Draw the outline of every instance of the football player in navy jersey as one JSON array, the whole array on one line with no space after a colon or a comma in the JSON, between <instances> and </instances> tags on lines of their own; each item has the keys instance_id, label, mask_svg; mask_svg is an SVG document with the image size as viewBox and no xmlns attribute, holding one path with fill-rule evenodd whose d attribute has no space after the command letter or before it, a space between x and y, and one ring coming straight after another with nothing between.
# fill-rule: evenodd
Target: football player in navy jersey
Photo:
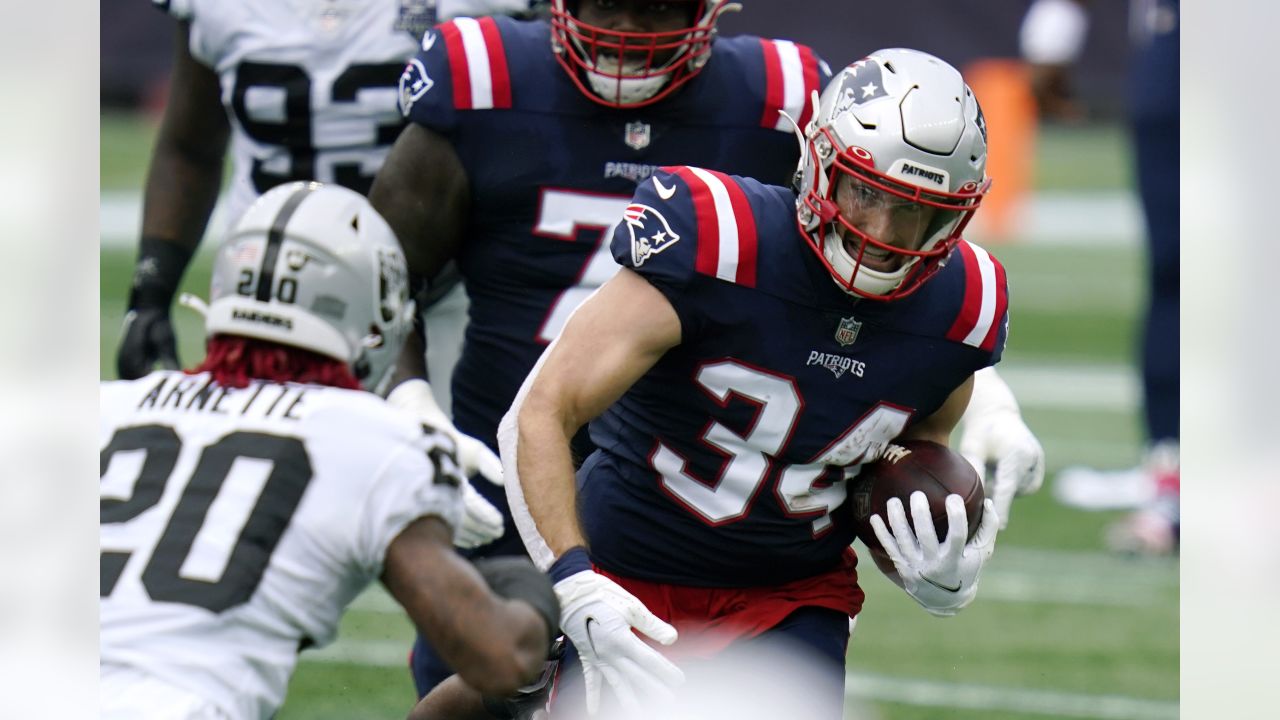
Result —
<instances>
[{"instance_id":1,"label":"football player in navy jersey","mask_svg":"<svg viewBox=\"0 0 1280 720\"><path fill-rule=\"evenodd\" d=\"M665 168L640 185L610 243L621 270L579 309L527 378L499 431L507 488L517 525L536 563L550 571L562 604L561 626L581 661L588 712L597 712L605 684L624 708L670 695L686 669L745 643L786 639L822 661L821 670L793 684L804 697L822 699L830 718L841 715L848 622L861 608L846 485L864 463L878 459L894 438L919 438L945 444L968 403L975 373L999 361L1007 330L1007 292L1003 266L960 235L986 192L986 129L976 100L956 69L925 52L881 50L841 71L826 88L806 132L795 190L695 167ZM915 493L907 507L892 499L886 517L871 520L885 551L873 554L880 568L930 613L951 616L974 600L981 567L992 552L1000 518L990 498L972 540L961 497L947 497L948 533L937 538L923 493ZM569 441L587 421L597 449L574 475Z\"/></svg>"},{"instance_id":2,"label":"football player in navy jersey","mask_svg":"<svg viewBox=\"0 0 1280 720\"><path fill-rule=\"evenodd\" d=\"M462 355L452 377L453 421L460 432L496 450L496 428L525 376L583 299L619 271L608 242L637 187L665 165L692 165L781 185L790 184L798 157L792 119L806 125L813 108L807 99L829 81L829 69L803 44L748 36L715 37L717 17L739 6L722 0L553 0L549 22L519 22L505 18L456 20L428 33L400 80L401 108L409 120L374 182L369 198L397 232L419 284L456 258L470 299L469 323ZM1028 430L1025 443L1009 445L1010 425L1026 430L1013 404L1000 403L1000 423L973 425L1004 443L982 447L1002 459L1012 446L1021 451L1012 476L1022 489L1038 483L1041 450ZM407 344L400 367L402 380L388 398L441 427L444 417L423 374L421 341ZM418 692L424 693L448 673L420 643L412 655ZM524 553L518 534L508 528L507 536L479 551L485 554ZM498 486L473 478L478 489L506 511L506 496ZM575 440L575 454L582 459L593 449L584 431Z\"/></svg>"},{"instance_id":3,"label":"football player in navy jersey","mask_svg":"<svg viewBox=\"0 0 1280 720\"><path fill-rule=\"evenodd\" d=\"M459 263L471 304L463 352L452 378L453 420L458 430L496 450L496 427L534 362L582 300L618 271L607 241L637 187L663 165L690 163L778 183L788 182L796 167L796 142L780 110L805 122L809 94L820 89L830 73L809 48L787 41L751 37L715 38L716 19L737 5L719 0L590 0L556 1L549 22L520 22L504 18L458 19L429 32L400 80L401 105L410 122L393 147L370 192L370 200L396 229L416 278L430 278L452 258ZM414 408L439 427L444 419L425 380L414 378L393 389L389 401ZM413 653L414 678L422 695L450 673L421 643ZM525 553L517 533L509 528L506 536L481 550L485 554ZM401 363L404 377L422 376L421 346L409 345ZM476 487L504 510L507 501L501 487L473 477ZM580 444L582 457L590 451L584 432Z\"/></svg>"}]
</instances>

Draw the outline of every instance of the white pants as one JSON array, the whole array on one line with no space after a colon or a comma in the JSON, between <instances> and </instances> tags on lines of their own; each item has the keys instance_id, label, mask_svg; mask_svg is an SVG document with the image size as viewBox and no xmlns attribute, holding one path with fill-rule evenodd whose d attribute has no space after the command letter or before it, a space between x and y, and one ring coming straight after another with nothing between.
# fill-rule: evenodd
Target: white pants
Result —
<instances>
[{"instance_id":1,"label":"white pants","mask_svg":"<svg viewBox=\"0 0 1280 720\"><path fill-rule=\"evenodd\" d=\"M101 669L99 691L99 720L230 720L231 716L206 699L135 669L113 665L103 665Z\"/></svg>"}]
</instances>

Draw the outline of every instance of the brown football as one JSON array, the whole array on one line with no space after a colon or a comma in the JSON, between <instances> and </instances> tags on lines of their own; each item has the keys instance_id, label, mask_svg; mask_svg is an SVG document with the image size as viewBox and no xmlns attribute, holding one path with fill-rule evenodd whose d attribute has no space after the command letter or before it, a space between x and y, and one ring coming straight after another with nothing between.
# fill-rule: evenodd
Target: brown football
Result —
<instances>
[{"instance_id":1,"label":"brown football","mask_svg":"<svg viewBox=\"0 0 1280 720\"><path fill-rule=\"evenodd\" d=\"M958 494L964 499L968 521L968 537L972 538L976 531L983 512L984 490L977 473L964 457L943 445L923 440L904 440L890 445L880 460L865 466L851 483L851 506L857 537L870 548L879 550L881 546L872 529L869 518L878 513L888 526L887 503L891 497L901 498L908 521L913 524L908 497L915 491L923 491L929 500L933 521L939 540L945 539L948 525L944 499L950 494Z\"/></svg>"}]
</instances>

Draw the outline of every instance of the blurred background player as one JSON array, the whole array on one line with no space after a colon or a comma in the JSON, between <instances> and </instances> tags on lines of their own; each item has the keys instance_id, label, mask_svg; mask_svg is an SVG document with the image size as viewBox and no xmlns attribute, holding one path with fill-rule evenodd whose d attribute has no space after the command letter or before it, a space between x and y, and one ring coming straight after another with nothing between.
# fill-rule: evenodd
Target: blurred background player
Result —
<instances>
[{"instance_id":1,"label":"blurred background player","mask_svg":"<svg viewBox=\"0 0 1280 720\"><path fill-rule=\"evenodd\" d=\"M217 254L206 320L208 357L193 371L158 370L140 379L101 385L101 711L104 718L269 718L280 708L299 650L332 642L343 610L373 579L380 579L422 632L433 639L469 683L492 693L511 692L539 671L557 620L557 603L545 576L525 561L507 558L474 568L450 546L463 509L451 439L369 393L384 385L413 319L404 258L392 231L361 195L340 187L298 182L272 189L248 210Z\"/></svg>"},{"instance_id":2,"label":"blurred background player","mask_svg":"<svg viewBox=\"0 0 1280 720\"><path fill-rule=\"evenodd\" d=\"M788 115L803 124L810 118L809 95L827 84L829 69L807 46L751 36L716 38L717 19L740 6L721 0L553 0L549 22L516 22L505 18L458 20L431 31L401 80L401 107L410 120L375 181L369 197L404 243L412 274L429 278L456 257L471 302L465 343L452 379L452 414L458 430L496 450L496 427L538 356L585 297L619 270L606 242L637 186L664 165L690 164L788 186L799 158ZM1002 444L981 436L970 443L975 455L1001 462L1016 487L995 497L1034 490L1043 474L1043 452L1015 411L1010 421L1024 432ZM388 399L439 424L444 416L427 381L411 379L396 386ZM420 642L413 655L415 681L422 694L449 674ZM479 551L485 554L524 553L518 537L509 527L505 537ZM402 366L406 378L422 372L421 349L410 342ZM502 488L479 480L476 487L506 513ZM965 424L974 433L1007 432L1009 423ZM579 459L593 449L584 431L574 442Z\"/></svg>"},{"instance_id":3,"label":"blurred background player","mask_svg":"<svg viewBox=\"0 0 1280 720\"><path fill-rule=\"evenodd\" d=\"M1144 459L1138 467L1121 471L1102 471L1081 467L1065 468L1055 480L1055 495L1066 504L1087 509L1140 508L1107 531L1108 544L1116 550L1160 555L1175 551L1178 545L1180 472L1179 465L1179 5L1178 0L1130 0L1130 27L1133 49L1129 116L1135 153L1138 188L1146 225L1148 303L1142 329L1141 363L1144 426L1148 445ZM1033 88L1046 118L1079 119L1085 112L1074 96L1070 70L1082 51L1088 25L1087 6L1082 0L1035 0L1024 21L1021 37L1025 57L1032 65Z\"/></svg>"},{"instance_id":4,"label":"blurred background player","mask_svg":"<svg viewBox=\"0 0 1280 720\"><path fill-rule=\"evenodd\" d=\"M204 234L220 190L224 160L229 144L232 150L232 178L224 203L230 225L259 194L286 181L314 180L346 186L364 195L404 122L397 108L398 79L426 29L443 13L530 12L529 0L455 0L443 3L390 0L325 0L273 3L240 0L152 0L178 20L168 100L147 175L139 249L117 361L118 376L127 380L146 375L155 366L177 368L179 363L169 311L183 275ZM436 279L436 291L422 302L430 305L439 339L433 362L442 373L453 363L466 303L461 288L447 295L451 274L447 269ZM464 548L487 542L501 534L501 517L467 486L465 528L457 539ZM445 422L438 425L458 442L460 459L469 472L477 471L476 443L457 436Z\"/></svg>"},{"instance_id":5,"label":"blurred background player","mask_svg":"<svg viewBox=\"0 0 1280 720\"><path fill-rule=\"evenodd\" d=\"M562 626L582 667L588 713L597 712L606 684L622 707L652 709L690 669L728 649L786 640L820 660L819 670L792 678L788 689L794 701L817 701L822 710L801 717L841 717L849 620L862 608L846 483L896 438L921 438L945 444L968 403L975 372L999 361L1005 343L1008 300L1003 266L960 236L988 188L986 129L978 103L956 69L935 57L910 49L880 50L840 71L821 96L792 189L695 167L664 168L640 185L610 246L622 269L582 305L530 374L499 431L511 505L530 555L552 575L562 608ZM999 519L990 498L972 540L960 496L947 497L948 534L938 539L922 492L910 501L914 533L901 502L891 501L888 518L871 521L885 552L873 553L880 568L931 614L953 616L975 597L980 570L994 548ZM575 474L569 441L588 420L597 449ZM741 677L735 692L750 695L757 679ZM672 648L661 653L637 635ZM563 687L554 710L571 694Z\"/></svg>"}]
</instances>

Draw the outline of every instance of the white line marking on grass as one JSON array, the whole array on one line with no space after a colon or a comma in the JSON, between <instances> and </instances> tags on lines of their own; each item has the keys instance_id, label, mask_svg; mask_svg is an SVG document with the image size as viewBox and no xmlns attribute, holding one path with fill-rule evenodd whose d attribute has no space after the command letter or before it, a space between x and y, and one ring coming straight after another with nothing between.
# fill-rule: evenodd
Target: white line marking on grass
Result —
<instances>
[{"instance_id":1,"label":"white line marking on grass","mask_svg":"<svg viewBox=\"0 0 1280 720\"><path fill-rule=\"evenodd\" d=\"M413 639L407 637L405 641L342 639L320 650L306 650L300 656L300 662L311 662L329 664L350 664L377 667L398 667L408 669L409 665L408 659Z\"/></svg>"},{"instance_id":2,"label":"white line marking on grass","mask_svg":"<svg viewBox=\"0 0 1280 720\"><path fill-rule=\"evenodd\" d=\"M1112 364L1054 365L1024 361L1020 363L1008 363L999 365L999 373L1007 382L1022 405L1059 408L1064 409L1130 411L1137 407L1139 394L1137 376L1133 367L1126 364Z\"/></svg>"},{"instance_id":3,"label":"white line marking on grass","mask_svg":"<svg viewBox=\"0 0 1280 720\"><path fill-rule=\"evenodd\" d=\"M1152 700L1112 695L1086 695L1066 692L952 683L857 673L847 675L846 696L850 698L900 703L917 706L1017 712L1076 718L1098 718L1106 720L1176 720L1179 716L1178 702Z\"/></svg>"}]
</instances>

